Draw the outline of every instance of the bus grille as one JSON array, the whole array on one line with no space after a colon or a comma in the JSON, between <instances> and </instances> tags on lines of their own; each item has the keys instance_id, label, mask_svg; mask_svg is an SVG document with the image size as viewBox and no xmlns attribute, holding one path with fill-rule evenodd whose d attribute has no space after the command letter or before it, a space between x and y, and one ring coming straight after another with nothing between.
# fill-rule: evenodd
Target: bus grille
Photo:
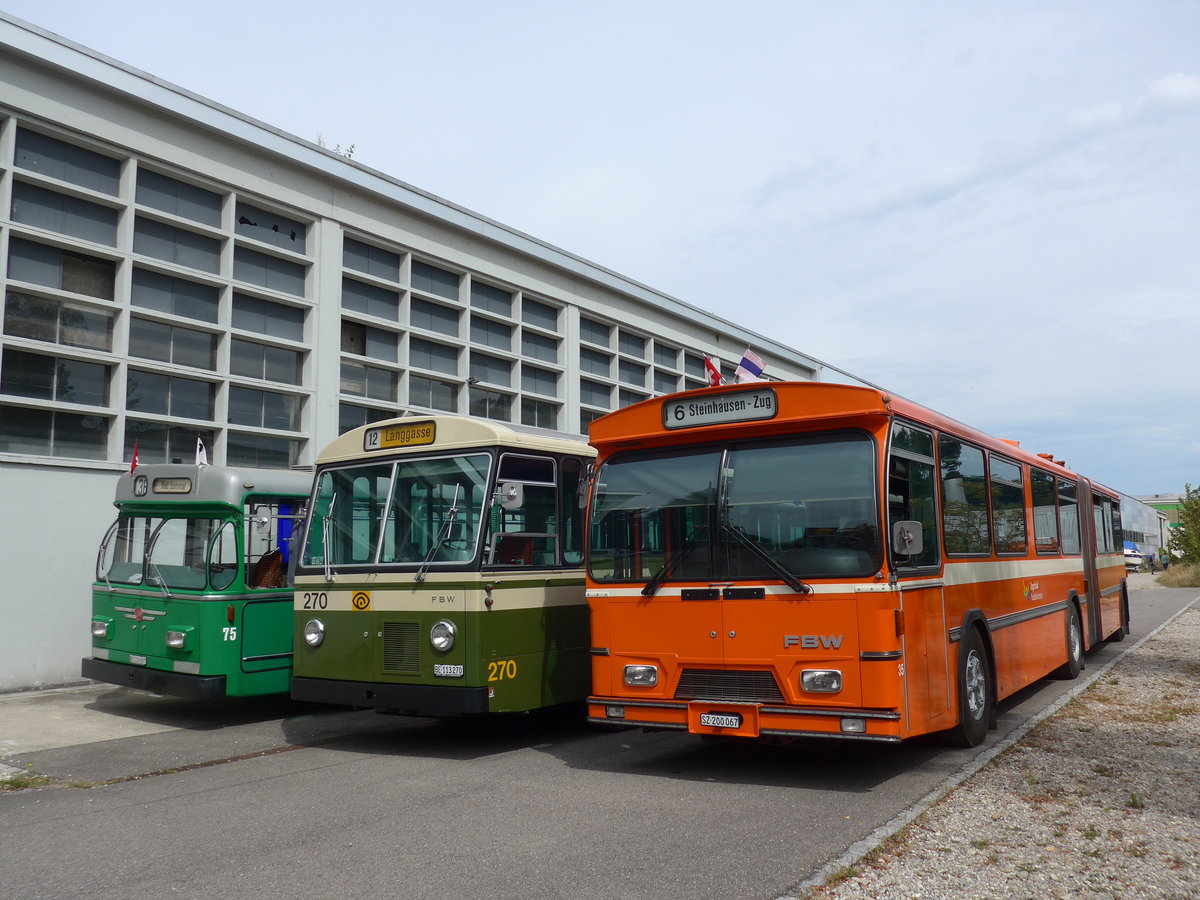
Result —
<instances>
[{"instance_id":1,"label":"bus grille","mask_svg":"<svg viewBox=\"0 0 1200 900\"><path fill-rule=\"evenodd\" d=\"M383 670L388 672L416 674L420 672L419 627L417 623L407 622L384 622L383 627Z\"/></svg>"},{"instance_id":2,"label":"bus grille","mask_svg":"<svg viewBox=\"0 0 1200 900\"><path fill-rule=\"evenodd\" d=\"M768 671L708 670L684 669L675 693L675 699L693 699L739 701L769 703L781 703L785 701L772 673Z\"/></svg>"}]
</instances>

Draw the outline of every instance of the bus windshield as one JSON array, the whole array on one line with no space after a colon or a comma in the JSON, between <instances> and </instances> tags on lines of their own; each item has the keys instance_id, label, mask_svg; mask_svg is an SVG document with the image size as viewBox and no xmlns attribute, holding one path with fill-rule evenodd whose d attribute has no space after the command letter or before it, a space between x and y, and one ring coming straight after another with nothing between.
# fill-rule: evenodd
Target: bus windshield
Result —
<instances>
[{"instance_id":1,"label":"bus windshield","mask_svg":"<svg viewBox=\"0 0 1200 900\"><path fill-rule=\"evenodd\" d=\"M370 565L378 564L429 565L470 562L476 556L491 460L487 453L429 458L408 458L320 471L316 484L316 500L306 541L302 564L319 566Z\"/></svg>"},{"instance_id":2,"label":"bus windshield","mask_svg":"<svg viewBox=\"0 0 1200 900\"><path fill-rule=\"evenodd\" d=\"M855 432L796 437L779 441L679 449L666 453L628 454L612 457L598 472L592 507L589 564L592 577L600 582L686 580L690 581L781 580L821 577L866 576L879 570L882 559L873 442L867 434Z\"/></svg>"},{"instance_id":3,"label":"bus windshield","mask_svg":"<svg viewBox=\"0 0 1200 900\"><path fill-rule=\"evenodd\" d=\"M207 588L223 590L235 581L239 567L236 534L233 523L219 518L131 516L121 516L110 529L101 547L97 570L97 580L126 585L143 585L168 589L203 590Z\"/></svg>"}]
</instances>

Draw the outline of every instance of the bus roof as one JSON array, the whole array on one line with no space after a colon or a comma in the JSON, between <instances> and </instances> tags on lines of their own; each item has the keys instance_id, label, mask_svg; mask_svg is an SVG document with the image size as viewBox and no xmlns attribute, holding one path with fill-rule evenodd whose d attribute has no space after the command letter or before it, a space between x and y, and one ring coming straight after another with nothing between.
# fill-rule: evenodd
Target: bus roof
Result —
<instances>
[{"instance_id":1,"label":"bus roof","mask_svg":"<svg viewBox=\"0 0 1200 900\"><path fill-rule=\"evenodd\" d=\"M878 388L822 382L753 382L710 387L653 398L623 408L591 422L589 441L604 454L622 450L678 445L705 440L720 440L723 434L755 424L755 435L767 437L786 433L798 425L826 423L831 427L846 427L874 417L899 417L928 425L1019 461L1074 478L1082 477L1060 462L1022 449L1015 441L997 438L901 397L895 396ZM774 407L755 410L754 397L764 391L770 393ZM668 416L675 420L673 427L667 420Z\"/></svg>"},{"instance_id":2,"label":"bus roof","mask_svg":"<svg viewBox=\"0 0 1200 900\"><path fill-rule=\"evenodd\" d=\"M246 494L286 494L306 496L311 492L312 470L292 470L183 464L140 464L134 473L123 473L118 480L114 503L210 502L223 503L240 508Z\"/></svg>"},{"instance_id":3,"label":"bus roof","mask_svg":"<svg viewBox=\"0 0 1200 900\"><path fill-rule=\"evenodd\" d=\"M585 442L585 437L522 428L502 423L460 416L442 416L408 416L376 422L350 430L329 443L318 455L316 461L317 465L374 457L386 457L401 451L433 451L491 446L498 445L582 456L595 456L595 450ZM367 450L365 442L369 433L418 429L432 424L431 439L411 443L401 447L396 446Z\"/></svg>"}]
</instances>

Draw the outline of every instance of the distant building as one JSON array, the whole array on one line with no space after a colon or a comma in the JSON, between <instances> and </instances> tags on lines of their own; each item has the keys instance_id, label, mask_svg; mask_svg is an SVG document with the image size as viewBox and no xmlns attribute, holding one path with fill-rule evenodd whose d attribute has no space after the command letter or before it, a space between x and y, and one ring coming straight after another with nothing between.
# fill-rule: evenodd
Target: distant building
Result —
<instances>
[{"instance_id":1,"label":"distant building","mask_svg":"<svg viewBox=\"0 0 1200 900\"><path fill-rule=\"evenodd\" d=\"M1158 557L1160 551L1168 547L1168 515L1139 498L1121 494L1121 506L1122 530L1125 542L1132 541L1145 558L1151 555Z\"/></svg>"},{"instance_id":2,"label":"distant building","mask_svg":"<svg viewBox=\"0 0 1200 900\"><path fill-rule=\"evenodd\" d=\"M1155 494L1146 496L1138 496L1137 500L1163 513L1166 517L1170 528L1180 527L1179 509L1183 502L1184 496L1177 494Z\"/></svg>"}]
</instances>

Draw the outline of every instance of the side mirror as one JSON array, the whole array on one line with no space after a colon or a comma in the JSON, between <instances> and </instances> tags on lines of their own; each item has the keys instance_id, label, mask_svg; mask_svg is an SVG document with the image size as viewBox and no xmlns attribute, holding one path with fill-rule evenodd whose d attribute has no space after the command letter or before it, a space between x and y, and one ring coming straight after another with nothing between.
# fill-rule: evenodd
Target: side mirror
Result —
<instances>
[{"instance_id":1,"label":"side mirror","mask_svg":"<svg viewBox=\"0 0 1200 900\"><path fill-rule=\"evenodd\" d=\"M498 492L502 508L506 510L516 510L522 508L524 504L524 494L523 485L519 483L504 483L499 486Z\"/></svg>"},{"instance_id":2,"label":"side mirror","mask_svg":"<svg viewBox=\"0 0 1200 900\"><path fill-rule=\"evenodd\" d=\"M898 555L917 556L923 552L923 534L922 525L919 521L911 520L903 520L892 523L892 544L894 552Z\"/></svg>"}]
</instances>

